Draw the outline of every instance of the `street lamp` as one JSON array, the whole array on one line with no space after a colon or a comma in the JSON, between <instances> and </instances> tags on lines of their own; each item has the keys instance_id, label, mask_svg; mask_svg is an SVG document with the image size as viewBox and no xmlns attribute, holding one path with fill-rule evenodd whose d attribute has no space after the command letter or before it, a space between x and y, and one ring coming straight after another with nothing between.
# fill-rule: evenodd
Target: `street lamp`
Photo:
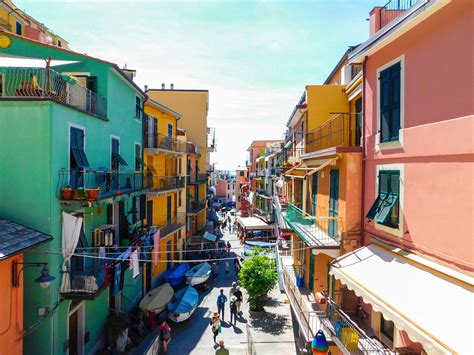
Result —
<instances>
[{"instance_id":1,"label":"street lamp","mask_svg":"<svg viewBox=\"0 0 474 355\"><path fill-rule=\"evenodd\" d=\"M49 270L46 263L25 263L13 261L12 266L12 286L17 289L20 285L20 275L23 270L29 267L43 267L40 276L33 281L40 284L40 286L44 288L48 288L50 284L56 278L49 274ZM25 265L19 271L18 269L18 265Z\"/></svg>"}]
</instances>

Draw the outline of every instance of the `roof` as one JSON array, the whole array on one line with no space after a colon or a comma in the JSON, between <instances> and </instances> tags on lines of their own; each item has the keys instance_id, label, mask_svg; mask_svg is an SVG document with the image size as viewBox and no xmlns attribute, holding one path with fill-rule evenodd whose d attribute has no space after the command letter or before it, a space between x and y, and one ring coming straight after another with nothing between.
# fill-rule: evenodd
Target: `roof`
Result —
<instances>
[{"instance_id":1,"label":"roof","mask_svg":"<svg viewBox=\"0 0 474 355\"><path fill-rule=\"evenodd\" d=\"M0 260L3 260L25 251L53 239L51 236L6 219L0 218Z\"/></svg>"},{"instance_id":2,"label":"roof","mask_svg":"<svg viewBox=\"0 0 474 355\"><path fill-rule=\"evenodd\" d=\"M374 310L382 313L385 319L393 321L398 329L406 331L412 341L421 343L428 354L443 354L447 353L466 354L474 354L474 344L471 339L474 332L474 319L470 316L474 311L472 277L467 281L465 275L456 275L452 270L434 262L400 249L386 245L371 244L337 258L331 265L330 273L363 299L365 303L370 303ZM453 300L457 311L453 312L443 312L443 320L439 321L439 313L434 311L448 300ZM467 314L466 318L460 314Z\"/></svg>"},{"instance_id":3,"label":"roof","mask_svg":"<svg viewBox=\"0 0 474 355\"><path fill-rule=\"evenodd\" d=\"M327 85L331 79L335 74L340 67L344 62L344 61L348 59L349 53L359 46L361 44L354 46L349 46L349 47L345 52L339 61L333 69L327 78L324 82L324 85Z\"/></svg>"},{"instance_id":4,"label":"roof","mask_svg":"<svg viewBox=\"0 0 474 355\"><path fill-rule=\"evenodd\" d=\"M237 223L241 225L243 229L250 230L269 230L273 229L273 226L269 225L262 220L258 218L254 217L238 217L237 219Z\"/></svg>"},{"instance_id":5,"label":"roof","mask_svg":"<svg viewBox=\"0 0 474 355\"><path fill-rule=\"evenodd\" d=\"M145 104L148 104L154 107L159 110L165 111L165 113L170 114L170 115L175 117L178 119L179 119L183 116L181 114L162 104L152 99L148 98ZM180 129L179 127L178 130Z\"/></svg>"},{"instance_id":6,"label":"roof","mask_svg":"<svg viewBox=\"0 0 474 355\"><path fill-rule=\"evenodd\" d=\"M151 91L169 91L186 92L209 92L209 90L199 89L156 89L150 88L146 90L146 92Z\"/></svg>"}]
</instances>

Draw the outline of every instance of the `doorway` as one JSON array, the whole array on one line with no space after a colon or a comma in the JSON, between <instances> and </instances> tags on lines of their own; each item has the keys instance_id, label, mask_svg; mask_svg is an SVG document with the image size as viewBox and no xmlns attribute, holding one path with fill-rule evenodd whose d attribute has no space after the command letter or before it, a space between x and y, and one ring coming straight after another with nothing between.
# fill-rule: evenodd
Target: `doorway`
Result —
<instances>
[{"instance_id":1,"label":"doorway","mask_svg":"<svg viewBox=\"0 0 474 355\"><path fill-rule=\"evenodd\" d=\"M308 287L311 293L315 292L314 291L314 277L315 255L313 255L313 251L311 250L310 251L309 275L309 278Z\"/></svg>"},{"instance_id":2,"label":"doorway","mask_svg":"<svg viewBox=\"0 0 474 355\"><path fill-rule=\"evenodd\" d=\"M330 175L330 184L329 213L329 217L338 217L338 209L339 187L339 170L331 170ZM328 235L334 238L336 238L338 234L338 223L336 219L330 219L328 226Z\"/></svg>"},{"instance_id":3,"label":"doorway","mask_svg":"<svg viewBox=\"0 0 474 355\"><path fill-rule=\"evenodd\" d=\"M84 353L85 319L85 311L84 302L80 302L72 301L70 307L68 318L68 355L81 355Z\"/></svg>"}]
</instances>

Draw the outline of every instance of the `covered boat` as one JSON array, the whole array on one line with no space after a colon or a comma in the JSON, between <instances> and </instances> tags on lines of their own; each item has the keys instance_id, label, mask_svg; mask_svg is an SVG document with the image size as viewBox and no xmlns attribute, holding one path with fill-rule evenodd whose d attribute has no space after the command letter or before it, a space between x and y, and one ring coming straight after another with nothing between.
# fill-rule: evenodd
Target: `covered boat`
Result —
<instances>
[{"instance_id":1,"label":"covered boat","mask_svg":"<svg viewBox=\"0 0 474 355\"><path fill-rule=\"evenodd\" d=\"M211 266L209 263L205 262L197 265L193 267L188 271L187 271L185 275L186 277L187 283L191 285L196 285L201 284L207 281L209 278L211 274Z\"/></svg>"},{"instance_id":2,"label":"covered boat","mask_svg":"<svg viewBox=\"0 0 474 355\"><path fill-rule=\"evenodd\" d=\"M185 273L189 270L189 266L186 262L181 264L177 265L172 268L164 273L163 276L164 280L168 282L172 287L176 287L182 284L185 280Z\"/></svg>"},{"instance_id":3,"label":"covered boat","mask_svg":"<svg viewBox=\"0 0 474 355\"><path fill-rule=\"evenodd\" d=\"M163 311L171 300L174 294L174 290L168 282L164 284L155 288L147 293L143 298L139 304L140 309L146 312L151 311L155 312L157 314Z\"/></svg>"},{"instance_id":4,"label":"covered boat","mask_svg":"<svg viewBox=\"0 0 474 355\"><path fill-rule=\"evenodd\" d=\"M175 293L175 294L171 301L168 305L168 318L173 321L177 323L187 320L193 313L196 309L199 301L199 294L192 286L188 286Z\"/></svg>"}]
</instances>

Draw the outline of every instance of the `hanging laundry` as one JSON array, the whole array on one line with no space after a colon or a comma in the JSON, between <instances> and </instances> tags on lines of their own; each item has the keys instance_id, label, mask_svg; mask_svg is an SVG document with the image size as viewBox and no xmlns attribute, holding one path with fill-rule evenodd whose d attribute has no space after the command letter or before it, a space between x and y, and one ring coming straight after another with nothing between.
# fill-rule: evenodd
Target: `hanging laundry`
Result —
<instances>
[{"instance_id":1,"label":"hanging laundry","mask_svg":"<svg viewBox=\"0 0 474 355\"><path fill-rule=\"evenodd\" d=\"M99 249L99 258L101 258L101 260L105 260L103 258L107 257L106 256L106 252L105 247L101 246Z\"/></svg>"},{"instance_id":2,"label":"hanging laundry","mask_svg":"<svg viewBox=\"0 0 474 355\"><path fill-rule=\"evenodd\" d=\"M135 278L140 274L139 263L138 254L139 256L139 248L138 248L130 254L130 266L132 270L132 277Z\"/></svg>"},{"instance_id":3,"label":"hanging laundry","mask_svg":"<svg viewBox=\"0 0 474 355\"><path fill-rule=\"evenodd\" d=\"M114 296L116 296L120 293L121 289L121 284L123 285L121 278L122 273L121 272L121 263L117 263L115 266L114 273L113 285L112 294Z\"/></svg>"}]
</instances>

